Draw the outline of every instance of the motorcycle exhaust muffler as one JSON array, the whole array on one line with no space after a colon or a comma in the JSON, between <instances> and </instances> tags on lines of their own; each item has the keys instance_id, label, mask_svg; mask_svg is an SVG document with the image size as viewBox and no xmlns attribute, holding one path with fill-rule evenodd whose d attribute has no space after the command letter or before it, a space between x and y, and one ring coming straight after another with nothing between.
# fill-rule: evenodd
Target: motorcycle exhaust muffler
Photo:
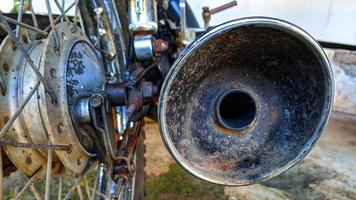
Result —
<instances>
[{"instance_id":1,"label":"motorcycle exhaust muffler","mask_svg":"<svg viewBox=\"0 0 356 200\"><path fill-rule=\"evenodd\" d=\"M161 91L158 117L162 137L171 154L180 165L196 177L218 184L236 186L252 184L272 177L284 171L297 163L307 155L320 136L329 118L333 101L334 85L332 72L327 58L322 49L310 35L294 25L277 19L256 17L231 21L209 30L186 48L176 61L165 80Z\"/></svg>"}]
</instances>

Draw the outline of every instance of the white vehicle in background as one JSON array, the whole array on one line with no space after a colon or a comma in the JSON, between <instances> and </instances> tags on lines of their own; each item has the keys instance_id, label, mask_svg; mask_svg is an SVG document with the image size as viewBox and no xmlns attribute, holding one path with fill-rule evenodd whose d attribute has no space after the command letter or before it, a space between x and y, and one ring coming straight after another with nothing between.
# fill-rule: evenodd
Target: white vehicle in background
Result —
<instances>
[{"instance_id":1,"label":"white vehicle in background","mask_svg":"<svg viewBox=\"0 0 356 200\"><path fill-rule=\"evenodd\" d=\"M236 6L226 10L223 12L213 15L210 22L211 25L216 25L233 19L254 16L267 16L286 20L292 22L305 30L319 41L331 43L356 46L356 26L354 25L356 16L356 1L350 0L310 0L306 1L296 0L271 0L267 1L261 0L238 0ZM220 6L231 1L232 0L223 0L219 1L209 0L205 1L187 0L194 13L198 20L200 26L204 27L204 22L202 16L202 7L206 6L213 8Z\"/></svg>"}]
</instances>

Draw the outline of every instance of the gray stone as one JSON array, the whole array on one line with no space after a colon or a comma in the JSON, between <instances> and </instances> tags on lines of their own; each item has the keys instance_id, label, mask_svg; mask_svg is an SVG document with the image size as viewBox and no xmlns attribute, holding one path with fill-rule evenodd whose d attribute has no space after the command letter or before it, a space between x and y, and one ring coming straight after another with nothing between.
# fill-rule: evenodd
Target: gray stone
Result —
<instances>
[{"instance_id":1,"label":"gray stone","mask_svg":"<svg viewBox=\"0 0 356 200\"><path fill-rule=\"evenodd\" d=\"M234 188L226 188L225 192L229 199L250 200L267 200L271 199L275 200L290 199L315 199L319 200L330 199L347 200L352 199L356 199L356 124L351 121L344 121L333 118L329 123L326 131L310 154L299 164L278 176L260 184L250 186Z\"/></svg>"}]
</instances>

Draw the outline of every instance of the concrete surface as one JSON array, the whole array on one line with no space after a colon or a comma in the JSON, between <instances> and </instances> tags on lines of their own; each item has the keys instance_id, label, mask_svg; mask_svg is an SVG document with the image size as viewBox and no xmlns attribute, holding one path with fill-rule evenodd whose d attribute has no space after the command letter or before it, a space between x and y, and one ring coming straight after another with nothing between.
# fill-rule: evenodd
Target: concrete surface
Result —
<instances>
[{"instance_id":1,"label":"concrete surface","mask_svg":"<svg viewBox=\"0 0 356 200\"><path fill-rule=\"evenodd\" d=\"M277 177L260 184L250 186L234 188L226 187L224 192L230 200L271 200L294 199L316 199L320 200L329 199L352 200L356 199L356 122L333 117L329 123L326 131L310 154L300 163L291 169ZM156 124L149 122L146 125L146 139L147 151L146 155L147 163L146 170L149 176L155 176L167 172L169 164L174 162L166 150L162 142Z\"/></svg>"},{"instance_id":2,"label":"concrete surface","mask_svg":"<svg viewBox=\"0 0 356 200\"><path fill-rule=\"evenodd\" d=\"M333 69L335 80L335 98L334 111L342 112L356 119L356 51L335 50L325 49L326 52L330 60Z\"/></svg>"},{"instance_id":3,"label":"concrete surface","mask_svg":"<svg viewBox=\"0 0 356 200\"><path fill-rule=\"evenodd\" d=\"M356 123L351 121L347 122L333 118L329 123L326 131L310 154L299 164L279 176L260 184L251 186L236 188L226 188L225 191L230 200L240 199L238 200L247 199L271 199L275 200L284 199L346 199L356 199Z\"/></svg>"}]
</instances>

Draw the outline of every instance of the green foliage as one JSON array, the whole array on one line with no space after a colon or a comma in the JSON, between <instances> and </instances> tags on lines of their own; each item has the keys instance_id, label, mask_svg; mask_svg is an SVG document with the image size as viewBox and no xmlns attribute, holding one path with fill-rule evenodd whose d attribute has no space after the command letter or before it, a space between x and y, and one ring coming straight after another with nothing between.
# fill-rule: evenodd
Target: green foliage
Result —
<instances>
[{"instance_id":1,"label":"green foliage","mask_svg":"<svg viewBox=\"0 0 356 200\"><path fill-rule=\"evenodd\" d=\"M15 189L10 190L12 191L8 191L6 192L5 190L4 194L3 199L7 200L12 198L16 196L16 192Z\"/></svg>"},{"instance_id":2,"label":"green foliage","mask_svg":"<svg viewBox=\"0 0 356 200\"><path fill-rule=\"evenodd\" d=\"M215 185L200 180L190 175L185 171L177 164L171 164L168 172L157 177L148 178L146 185L146 199L149 200L179 199L197 199L210 200L227 199L224 195L224 187Z\"/></svg>"},{"instance_id":3,"label":"green foliage","mask_svg":"<svg viewBox=\"0 0 356 200\"><path fill-rule=\"evenodd\" d=\"M63 172L64 178L63 176L62 183L62 198L64 198L64 195L69 191L72 186L75 179L70 172ZM15 185L8 191L4 191L4 195L3 198L5 200L9 200L14 198L24 186L25 182L22 183L17 185ZM57 199L58 195L59 177L57 176L52 176L50 186L50 199ZM41 179L37 180L37 179L33 182L35 187L39 194L43 197L45 192L45 186L46 184L45 179ZM29 186L26 191L22 194L20 199L23 200L30 200L34 199L34 196ZM94 183L96 172L94 169L93 171L88 174L86 178L89 186L92 188ZM74 190L70 198L70 200L75 200L79 199L79 196L77 190ZM85 199L89 199L86 194L84 186L84 182L81 182L82 188L82 192L84 196ZM23 174L19 174L16 176L24 176ZM15 178L13 176L9 178Z\"/></svg>"},{"instance_id":4,"label":"green foliage","mask_svg":"<svg viewBox=\"0 0 356 200\"><path fill-rule=\"evenodd\" d=\"M19 9L19 6L21 1L19 0L14 0L14 6L12 10L11 9L11 13L18 13ZM30 6L29 8L30 3L29 5L29 0L24 0L24 5L23 9L26 11L27 10L29 10Z\"/></svg>"},{"instance_id":5,"label":"green foliage","mask_svg":"<svg viewBox=\"0 0 356 200\"><path fill-rule=\"evenodd\" d=\"M147 179L146 186L146 200L191 200L195 199L204 200L222 200L227 198L224 195L224 187L208 183L200 180L190 175L177 164L171 164L168 172L157 177L151 177ZM58 176L53 176L51 180L50 195L50 199L57 199L58 191L58 182L59 184ZM67 173L64 173L65 177L63 180L63 188L62 199L73 184L74 178ZM22 188L24 183L14 187L9 191L5 191L3 199L10 199L16 196L16 195ZM45 191L45 179L34 181L35 186L39 193L43 196ZM35 199L29 187L28 190L22 195L21 199L27 200L28 199ZM95 179L95 172L93 172L88 174L87 179L90 187L93 187L93 183ZM79 197L76 190L72 193L71 200L79 199ZM86 200L88 198L83 187L82 191Z\"/></svg>"}]
</instances>

